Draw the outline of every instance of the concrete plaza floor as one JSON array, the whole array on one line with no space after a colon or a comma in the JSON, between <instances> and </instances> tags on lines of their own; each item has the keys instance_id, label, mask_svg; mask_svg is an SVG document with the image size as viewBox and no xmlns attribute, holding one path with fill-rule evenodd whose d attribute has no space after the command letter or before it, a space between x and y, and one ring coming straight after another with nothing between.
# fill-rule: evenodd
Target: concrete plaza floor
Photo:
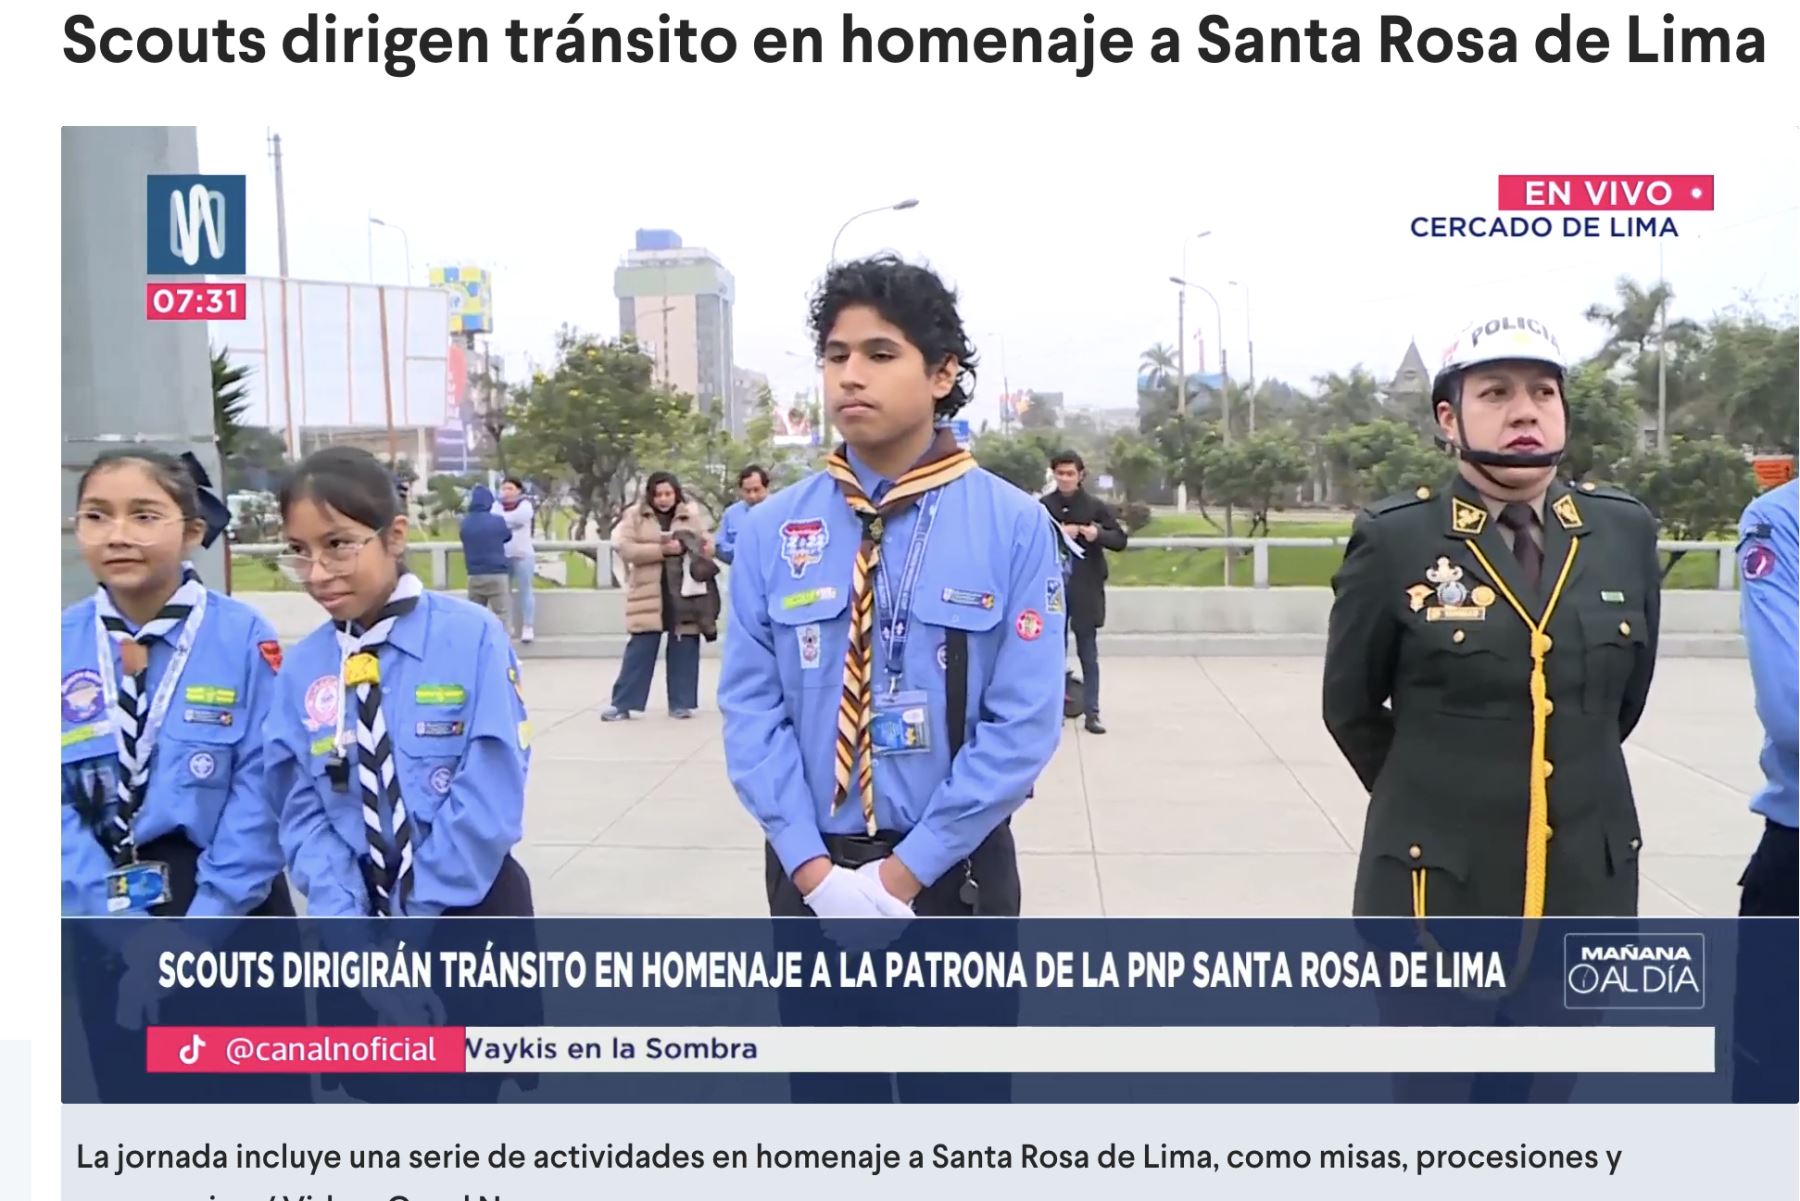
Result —
<instances>
[{"instance_id":1,"label":"concrete plaza floor","mask_svg":"<svg viewBox=\"0 0 1800 1201\"><path fill-rule=\"evenodd\" d=\"M1072 721L1034 799L1015 819L1028 915L1333 916L1347 914L1366 797L1318 719L1321 660L1314 658L1104 658L1105 737L1088 736ZM600 720L618 665L610 659L527 659L523 682L535 729L524 843L517 854L531 874L540 914L749 915L764 913L761 837L726 781L716 705L717 659L702 663L702 713L683 723L662 712L660 667L650 714L608 726ZM1762 781L1756 762L1760 742L1747 666L1742 660L1666 659L1660 664L1647 713L1627 748L1644 834L1641 911L1655 917L1735 914L1738 876L1761 831L1746 802Z\"/></svg>"}]
</instances>

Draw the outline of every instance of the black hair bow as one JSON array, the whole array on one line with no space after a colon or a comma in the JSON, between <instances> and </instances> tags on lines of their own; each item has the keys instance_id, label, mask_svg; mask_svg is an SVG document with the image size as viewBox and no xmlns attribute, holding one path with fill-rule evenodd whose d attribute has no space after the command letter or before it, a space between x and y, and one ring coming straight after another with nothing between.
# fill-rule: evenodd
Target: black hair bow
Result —
<instances>
[{"instance_id":1,"label":"black hair bow","mask_svg":"<svg viewBox=\"0 0 1800 1201\"><path fill-rule=\"evenodd\" d=\"M210 478L198 459L192 452L184 452L180 458L196 482L198 504L206 532L201 541L202 547L209 547L230 525L231 515L228 505L213 491Z\"/></svg>"}]
</instances>

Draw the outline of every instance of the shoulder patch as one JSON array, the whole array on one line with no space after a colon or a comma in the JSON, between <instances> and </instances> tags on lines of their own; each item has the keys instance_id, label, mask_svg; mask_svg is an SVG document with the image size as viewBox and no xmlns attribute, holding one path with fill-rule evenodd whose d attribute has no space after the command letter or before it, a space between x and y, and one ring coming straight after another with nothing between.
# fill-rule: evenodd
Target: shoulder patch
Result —
<instances>
[{"instance_id":1,"label":"shoulder patch","mask_svg":"<svg viewBox=\"0 0 1800 1201\"><path fill-rule=\"evenodd\" d=\"M1377 517L1407 508L1429 503L1436 494L1434 490L1421 489L1411 492L1401 493L1372 502L1365 507L1365 512Z\"/></svg>"}]
</instances>

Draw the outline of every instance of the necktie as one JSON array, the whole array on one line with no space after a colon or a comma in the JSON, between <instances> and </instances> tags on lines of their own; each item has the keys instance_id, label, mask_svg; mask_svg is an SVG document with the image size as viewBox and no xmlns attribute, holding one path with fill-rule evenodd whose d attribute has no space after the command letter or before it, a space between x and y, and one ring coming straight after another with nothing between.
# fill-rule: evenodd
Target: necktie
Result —
<instances>
[{"instance_id":1,"label":"necktie","mask_svg":"<svg viewBox=\"0 0 1800 1201\"><path fill-rule=\"evenodd\" d=\"M865 496L842 447L828 458L826 468L838 484L847 504L862 521L863 533L854 567L850 604L851 620L838 719L833 814L849 797L853 766L864 824L871 837L877 832L874 804L871 727L873 711L874 574L878 567L885 520L907 509L922 496L963 476L977 465L971 454L959 447L949 429L940 429L921 461L900 477L877 504Z\"/></svg>"},{"instance_id":2,"label":"necktie","mask_svg":"<svg viewBox=\"0 0 1800 1201\"><path fill-rule=\"evenodd\" d=\"M1499 516L1498 521L1514 533L1512 551L1533 589L1538 588L1543 562L1543 552L1533 535L1537 517L1530 505L1520 502L1506 504Z\"/></svg>"},{"instance_id":3,"label":"necktie","mask_svg":"<svg viewBox=\"0 0 1800 1201\"><path fill-rule=\"evenodd\" d=\"M149 711L152 704L148 682L149 644L175 636L204 596L204 587L191 567L185 569L183 581L159 613L134 634L104 588L98 591L96 601L102 626L119 652L122 672L111 714L120 769L115 785L116 804L96 833L116 866L122 867L137 859L133 823L145 800L153 746L148 734Z\"/></svg>"},{"instance_id":4,"label":"necktie","mask_svg":"<svg viewBox=\"0 0 1800 1201\"><path fill-rule=\"evenodd\" d=\"M337 641L345 657L344 688L355 688L357 711L358 772L369 851L366 879L376 916L391 916L403 908L412 868L411 831L394 764L391 738L382 712L378 649L387 643L396 621L417 606L423 587L417 575L402 574L389 601L371 625L364 630L353 623L337 623ZM383 832L380 804L385 798L392 818L392 840Z\"/></svg>"}]
</instances>

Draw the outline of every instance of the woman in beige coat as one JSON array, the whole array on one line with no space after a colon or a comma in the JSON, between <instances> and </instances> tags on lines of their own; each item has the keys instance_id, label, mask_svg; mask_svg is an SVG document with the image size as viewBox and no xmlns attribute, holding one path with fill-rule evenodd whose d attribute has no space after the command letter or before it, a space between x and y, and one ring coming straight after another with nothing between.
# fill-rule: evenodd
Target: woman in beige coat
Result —
<instances>
[{"instance_id":1,"label":"woman in beige coat","mask_svg":"<svg viewBox=\"0 0 1800 1201\"><path fill-rule=\"evenodd\" d=\"M697 707L700 641L716 639L720 603L710 527L700 509L684 497L675 475L661 471L649 475L640 502L627 510L611 534L611 544L627 565L626 622L629 640L604 721L620 721L646 709L659 646L667 634L666 683L670 715L686 720Z\"/></svg>"}]
</instances>

